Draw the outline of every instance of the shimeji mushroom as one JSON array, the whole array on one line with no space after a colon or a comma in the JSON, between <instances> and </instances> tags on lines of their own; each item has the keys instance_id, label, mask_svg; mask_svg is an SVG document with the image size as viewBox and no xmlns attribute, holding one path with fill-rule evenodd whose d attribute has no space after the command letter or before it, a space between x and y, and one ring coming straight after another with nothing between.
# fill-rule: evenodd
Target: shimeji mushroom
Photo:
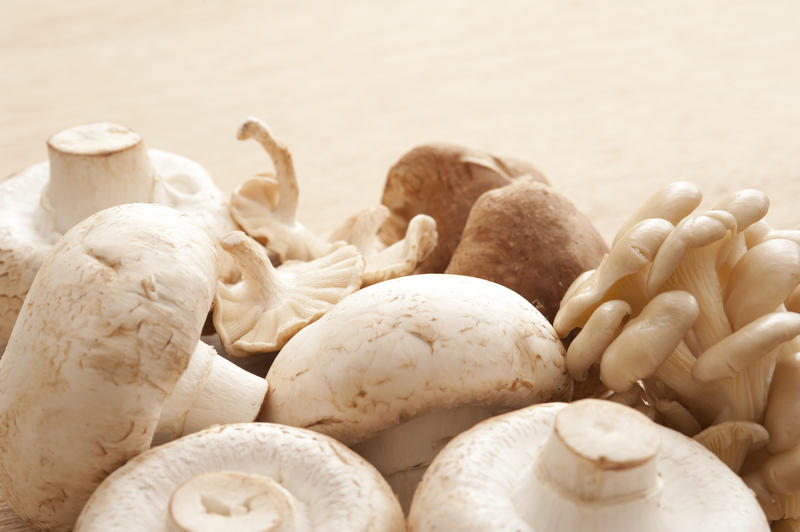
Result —
<instances>
[{"instance_id":1,"label":"shimeji mushroom","mask_svg":"<svg viewBox=\"0 0 800 532\"><path fill-rule=\"evenodd\" d=\"M43 260L63 233L81 220L102 209L123 203L154 202L171 206L189 215L215 239L236 228L224 198L207 173L199 164L180 156L163 151L145 148L140 136L129 128L107 123L96 123L69 128L54 135L47 141L49 162L42 162L0 182L0 350L7 341L28 289Z\"/></svg>"},{"instance_id":2,"label":"shimeji mushroom","mask_svg":"<svg viewBox=\"0 0 800 532\"><path fill-rule=\"evenodd\" d=\"M214 355L197 343L211 303L217 276L217 248L207 234L187 216L170 208L151 204L130 204L99 211L71 229L57 243L35 277L0 364L0 494L21 517L40 528L69 530L84 503L103 478L130 458L148 449L157 430L164 439L211 423L247 421L255 418L266 391L266 383Z\"/></svg>"},{"instance_id":3,"label":"shimeji mushroom","mask_svg":"<svg viewBox=\"0 0 800 532\"><path fill-rule=\"evenodd\" d=\"M527 300L503 286L476 278L441 274L428 274L405 277L372 285L344 299L327 314L295 335L277 356L267 376L271 386L260 420L304 427L332 436L352 447L374 465L388 479L405 509L424 470L447 440L481 420L500 412L539 402L569 398L572 386L564 365L564 349L549 323Z\"/></svg>"},{"instance_id":4,"label":"shimeji mushroom","mask_svg":"<svg viewBox=\"0 0 800 532\"><path fill-rule=\"evenodd\" d=\"M591 222L573 203L547 185L525 178L520 178L508 185L488 191L479 197L471 209L459 243L453 252L445 273L475 276L499 283L517 292L527 299L551 322L559 309L559 304L568 286L583 272L598 266L608 247Z\"/></svg>"},{"instance_id":5,"label":"shimeji mushroom","mask_svg":"<svg viewBox=\"0 0 800 532\"><path fill-rule=\"evenodd\" d=\"M215 532L227 530L240 532L345 530L356 532L400 532L405 530L402 511L390 488L373 467L345 446L329 437L303 429L263 423L245 423L212 428L153 449L133 459L106 478L87 503L77 522L75 532L175 532Z\"/></svg>"},{"instance_id":6,"label":"shimeji mushroom","mask_svg":"<svg viewBox=\"0 0 800 532\"><path fill-rule=\"evenodd\" d=\"M219 242L222 248L232 256L242 272L242 280L232 285L219 283L215 297L214 324L225 351L232 356L242 357L279 350L294 334L326 313L339 301L359 288L364 270L364 259L353 246L343 246L320 258L308 262L294 261L275 268L271 263L263 247L240 230L228 235Z\"/></svg>"},{"instance_id":7,"label":"shimeji mushroom","mask_svg":"<svg viewBox=\"0 0 800 532\"><path fill-rule=\"evenodd\" d=\"M402 239L412 218L419 214L426 214L434 218L437 224L438 240L435 250L417 267L419 273L439 273L444 272L459 241L473 203L486 191L509 184L516 178L526 176L547 184L545 177L530 164L514 159L496 157L488 153L447 144L429 144L416 147L401 157L388 172L381 203L390 208L391 216L381 228L381 237L388 245Z\"/></svg>"},{"instance_id":8,"label":"shimeji mushroom","mask_svg":"<svg viewBox=\"0 0 800 532\"><path fill-rule=\"evenodd\" d=\"M643 530L663 532L695 530L729 532L766 532L770 528L755 498L741 479L698 443L674 431L658 425L639 412L613 402L589 399L567 404L537 405L487 420L452 440L438 455L424 477L414 497L408 519L409 530L415 532L443 530L477 531L580 532Z\"/></svg>"}]
</instances>

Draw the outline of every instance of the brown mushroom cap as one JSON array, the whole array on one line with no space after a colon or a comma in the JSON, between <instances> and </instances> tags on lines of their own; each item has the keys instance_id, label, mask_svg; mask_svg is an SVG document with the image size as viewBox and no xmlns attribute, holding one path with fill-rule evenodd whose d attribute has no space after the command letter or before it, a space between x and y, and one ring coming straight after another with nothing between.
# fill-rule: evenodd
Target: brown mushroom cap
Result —
<instances>
[{"instance_id":1,"label":"brown mushroom cap","mask_svg":"<svg viewBox=\"0 0 800 532\"><path fill-rule=\"evenodd\" d=\"M516 180L510 185L485 192L474 204L461 236L461 241L453 253L446 273L474 276L493 281L512 289L527 299L552 323L566 289L582 272L596 267L608 251L606 243L587 217L577 209L573 203L547 185L526 178Z\"/></svg>"},{"instance_id":2,"label":"brown mushroom cap","mask_svg":"<svg viewBox=\"0 0 800 532\"><path fill-rule=\"evenodd\" d=\"M488 190L509 184L513 178L528 175L538 181L547 182L540 172L530 165L516 160L498 158L488 153L447 144L430 144L417 147L406 154L389 170L381 202L391 210L391 216L381 228L381 237L387 245L402 239L409 221L417 214L427 214L435 219L439 235L437 247L417 269L422 273L440 273L444 271L459 240L471 208L479 196Z\"/></svg>"}]
</instances>

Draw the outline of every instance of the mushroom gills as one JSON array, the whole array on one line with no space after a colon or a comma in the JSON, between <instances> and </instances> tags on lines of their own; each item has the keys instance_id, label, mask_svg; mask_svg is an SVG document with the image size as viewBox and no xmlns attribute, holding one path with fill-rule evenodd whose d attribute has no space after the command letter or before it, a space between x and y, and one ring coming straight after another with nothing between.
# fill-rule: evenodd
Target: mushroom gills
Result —
<instances>
[{"instance_id":1,"label":"mushroom gills","mask_svg":"<svg viewBox=\"0 0 800 532\"><path fill-rule=\"evenodd\" d=\"M438 409L382 431L377 435L350 447L373 465L382 474L398 497L405 513L407 513L415 490L427 468L438 453L453 437L468 429L477 423L502 412L480 405L468 405L459 407Z\"/></svg>"}]
</instances>

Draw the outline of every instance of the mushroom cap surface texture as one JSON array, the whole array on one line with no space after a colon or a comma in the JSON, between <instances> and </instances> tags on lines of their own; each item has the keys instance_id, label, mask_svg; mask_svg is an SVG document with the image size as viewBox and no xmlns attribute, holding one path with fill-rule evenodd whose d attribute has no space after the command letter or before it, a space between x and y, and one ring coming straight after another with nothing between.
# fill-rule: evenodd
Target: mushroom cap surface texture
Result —
<instances>
[{"instance_id":1,"label":"mushroom cap surface texture","mask_svg":"<svg viewBox=\"0 0 800 532\"><path fill-rule=\"evenodd\" d=\"M293 530L399 532L405 530L402 511L389 486L372 466L348 448L327 436L301 429L266 423L247 423L221 426L187 436L151 450L135 458L108 477L96 491L85 507L75 528L76 532L102 531L149 532L166 531L181 505L198 508L197 521L205 520L217 526L214 530ZM274 483L273 489L260 500L250 500L244 495L238 500L215 490L213 486L197 486L187 493L187 486L202 475L225 473L216 477L224 484L247 475L245 481L260 477L263 484ZM263 520L250 528L237 528L237 523L252 513L261 513ZM197 502L176 500L178 493ZM287 519L298 527L287 526Z\"/></svg>"},{"instance_id":2,"label":"mushroom cap surface texture","mask_svg":"<svg viewBox=\"0 0 800 532\"><path fill-rule=\"evenodd\" d=\"M51 158L0 181L0 348L7 340L26 294L41 263L64 232L58 229L58 210L49 205L48 195L53 186L51 181L52 163L57 162L57 171L65 177L59 184L63 188L52 192L61 195L63 204L70 204L69 195L86 196L75 199L87 209L86 216L116 204L139 202L152 202L170 206L189 215L215 239L236 228L229 214L226 200L203 167L190 159L162 150L144 148L138 134L126 128L112 124L87 124L59 132L50 139ZM70 188L70 179L86 168L95 173L97 178L107 178L104 182L86 186L89 193L78 187ZM136 148L140 152L107 170L107 176L102 173L104 159ZM138 181L139 193L129 192L135 188L125 181ZM78 208L70 214L69 220L81 219ZM140 168L151 165L149 169Z\"/></svg>"},{"instance_id":3,"label":"mushroom cap surface texture","mask_svg":"<svg viewBox=\"0 0 800 532\"><path fill-rule=\"evenodd\" d=\"M733 472L700 444L676 432L656 424L630 408L609 401L585 400L566 405L557 403L538 405L488 419L450 441L430 466L416 492L408 520L409 530L416 532L433 530L553 532L630 531L768 532L769 526L754 496Z\"/></svg>"},{"instance_id":4,"label":"mushroom cap surface texture","mask_svg":"<svg viewBox=\"0 0 800 532\"><path fill-rule=\"evenodd\" d=\"M259 419L307 428L332 436L348 445L359 443L383 430L440 408L479 405L502 411L539 402L569 399L572 384L565 367L564 348L552 327L536 309L520 295L500 285L477 278L444 274L412 275L371 285L345 298L327 314L295 335L277 356L267 376L271 389Z\"/></svg>"},{"instance_id":5,"label":"mushroom cap surface texture","mask_svg":"<svg viewBox=\"0 0 800 532\"><path fill-rule=\"evenodd\" d=\"M188 217L168 207L151 204L128 204L104 210L82 221L61 238L40 268L24 303L0 365L0 495L26 520L45 529L69 530L86 500L105 476L129 459L149 448L163 404L188 366L212 300L217 269L217 250L208 235Z\"/></svg>"},{"instance_id":6,"label":"mushroom cap surface texture","mask_svg":"<svg viewBox=\"0 0 800 532\"><path fill-rule=\"evenodd\" d=\"M597 267L608 250L608 246L587 217L576 208L574 204L549 186L526 178L519 178L506 186L486 192L480 196L472 207L458 245L452 255L446 273L475 276L502 284L525 297L552 323L567 288L583 272Z\"/></svg>"},{"instance_id":7,"label":"mushroom cap surface texture","mask_svg":"<svg viewBox=\"0 0 800 532\"><path fill-rule=\"evenodd\" d=\"M438 238L436 247L418 267L420 273L443 273L458 243L472 205L485 191L509 184L513 179L522 176L530 176L538 181L547 183L546 178L530 164L512 159L496 157L486 152L447 144L429 144L416 147L401 157L388 172L381 203L390 208L391 215L381 228L381 237L387 245L402 239L410 220L417 214L426 214L434 218L437 224Z\"/></svg>"}]
</instances>

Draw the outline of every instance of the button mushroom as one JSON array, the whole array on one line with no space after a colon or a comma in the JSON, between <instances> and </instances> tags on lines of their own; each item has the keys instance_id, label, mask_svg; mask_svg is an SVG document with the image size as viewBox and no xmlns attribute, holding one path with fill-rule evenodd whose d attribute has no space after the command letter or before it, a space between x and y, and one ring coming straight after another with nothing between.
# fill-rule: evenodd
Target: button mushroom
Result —
<instances>
[{"instance_id":1,"label":"button mushroom","mask_svg":"<svg viewBox=\"0 0 800 532\"><path fill-rule=\"evenodd\" d=\"M295 335L278 354L267 376L271 389L259 419L307 428L327 434L349 445L377 467L400 497L401 504L406 508L419 479L432 458L449 438L495 413L543 401L569 398L572 386L564 365L564 349L548 321L525 299L505 287L477 278L442 274L412 275L376 284L349 295L324 316Z\"/></svg>"},{"instance_id":2,"label":"button mushroom","mask_svg":"<svg viewBox=\"0 0 800 532\"><path fill-rule=\"evenodd\" d=\"M130 204L102 210L73 227L58 242L38 272L25 301L0 364L0 494L21 517L38 527L69 530L87 498L106 475L150 446L155 433L179 435L202 424L253 420L266 392L266 383L197 345L210 306L217 275L217 249L207 234L187 216L167 207L150 204ZM181 380L185 374L194 377L195 381ZM220 413L228 405L234 410Z\"/></svg>"},{"instance_id":3,"label":"button mushroom","mask_svg":"<svg viewBox=\"0 0 800 532\"><path fill-rule=\"evenodd\" d=\"M608 248L588 218L566 198L548 186L526 178L519 178L509 185L485 192L473 205L458 243L447 266L446 273L475 276L496 282L514 290L530 301L552 323L567 287L584 271L597 267Z\"/></svg>"},{"instance_id":4,"label":"button mushroom","mask_svg":"<svg viewBox=\"0 0 800 532\"><path fill-rule=\"evenodd\" d=\"M546 179L532 166L523 162L506 158L498 158L488 153L447 144L431 144L416 147L401 157L388 172L381 203L390 208L391 216L381 228L381 237L388 245L402 238L411 219L418 214L427 214L436 220L438 235L438 242L435 249L418 267L418 273L439 273L444 272L459 241L473 203L486 191L509 184L514 179L521 176L529 176L538 181L547 183Z\"/></svg>"},{"instance_id":5,"label":"button mushroom","mask_svg":"<svg viewBox=\"0 0 800 532\"><path fill-rule=\"evenodd\" d=\"M170 531L212 532L230 530L245 532L345 530L355 532L400 532L405 530L403 514L389 487L374 468L342 444L326 436L302 429L262 423L248 423L223 426L200 432L151 450L130 461L107 478L91 497L78 519L75 532L147 532Z\"/></svg>"},{"instance_id":6,"label":"button mushroom","mask_svg":"<svg viewBox=\"0 0 800 532\"><path fill-rule=\"evenodd\" d=\"M439 454L424 477L414 497L408 519L409 531L418 532L437 530L583 532L634 530L683 532L687 530L765 532L770 528L752 493L732 471L698 443L674 431L657 425L637 411L612 402L588 399L569 404L537 405L487 420L452 440Z\"/></svg>"},{"instance_id":7,"label":"button mushroom","mask_svg":"<svg viewBox=\"0 0 800 532\"><path fill-rule=\"evenodd\" d=\"M235 229L223 197L205 170L198 164L178 155L158 150L146 150L140 136L131 130L114 124L96 123L72 127L54 135L47 141L49 162L42 162L0 182L0 349L7 341L26 294L40 265L61 235L79 221L100 210L118 204L140 202L155 202L171 206L188 214L215 238Z\"/></svg>"}]
</instances>

